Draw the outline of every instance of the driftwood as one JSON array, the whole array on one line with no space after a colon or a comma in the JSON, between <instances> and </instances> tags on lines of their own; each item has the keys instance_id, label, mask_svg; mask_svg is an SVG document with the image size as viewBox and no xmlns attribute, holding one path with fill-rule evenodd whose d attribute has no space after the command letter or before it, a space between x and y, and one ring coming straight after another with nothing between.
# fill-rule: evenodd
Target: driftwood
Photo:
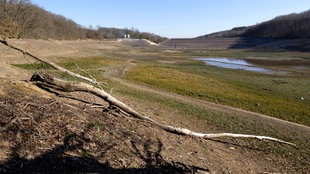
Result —
<instances>
[{"instance_id":1,"label":"driftwood","mask_svg":"<svg viewBox=\"0 0 310 174\"><path fill-rule=\"evenodd\" d=\"M247 138L254 138L262 140L267 140L295 146L295 144L285 141L271 137L265 136L250 135L229 133L225 133L207 134L194 132L188 129L184 128L180 128L168 125L163 124L152 119L139 113L133 109L122 102L118 100L102 89L96 88L95 86L91 85L81 82L71 82L58 79L48 74L44 73L37 73L39 72L33 74L31 81L35 84L43 87L55 89L60 91L69 92L79 91L86 92L90 93L99 97L111 105L118 107L118 108L136 118L147 121L169 132L179 134L186 135L208 139L211 138L224 137ZM32 54L10 44L4 39L0 39L0 43L5 45L37 60L43 63L47 64L60 71L67 74L89 82L98 85L100 88L100 84L94 79L91 79L72 72L54 63L46 61Z\"/></svg>"},{"instance_id":2,"label":"driftwood","mask_svg":"<svg viewBox=\"0 0 310 174\"><path fill-rule=\"evenodd\" d=\"M147 121L169 132L203 138L207 139L211 138L224 137L247 138L254 138L262 140L266 140L273 141L294 146L296 146L295 144L278 139L272 137L264 136L249 135L241 134L225 133L211 134L197 133L185 128L181 128L175 127L168 125L163 124L152 119L139 113L130 107L115 98L108 93L103 90L82 82L75 82L65 81L54 77L46 73L38 72L33 74L31 81L35 84L43 87L50 88L58 90L65 92L73 92L78 91L87 92L97 96L107 102L111 105L118 107L118 108L136 118Z\"/></svg>"}]
</instances>

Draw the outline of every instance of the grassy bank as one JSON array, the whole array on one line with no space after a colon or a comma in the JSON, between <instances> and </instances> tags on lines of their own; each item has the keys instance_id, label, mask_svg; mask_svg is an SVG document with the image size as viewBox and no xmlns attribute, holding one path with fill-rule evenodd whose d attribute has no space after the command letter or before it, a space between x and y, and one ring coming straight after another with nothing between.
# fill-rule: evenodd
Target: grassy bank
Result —
<instances>
[{"instance_id":1,"label":"grassy bank","mask_svg":"<svg viewBox=\"0 0 310 174\"><path fill-rule=\"evenodd\" d=\"M190 63L176 64L162 64L154 62L141 62L133 69L127 73L126 78L131 81L162 89L164 90L213 102L236 107L252 111L303 124L310 126L310 82L309 78L305 76L285 75L271 75L238 70L223 69L205 65L194 61Z\"/></svg>"},{"instance_id":2,"label":"grassy bank","mask_svg":"<svg viewBox=\"0 0 310 174\"><path fill-rule=\"evenodd\" d=\"M63 60L57 64L67 69L74 70L78 69L78 67L82 69L99 69L104 67L116 65L122 63L122 61L118 59L104 56L99 56L95 57L91 57L71 59L67 59ZM39 63L34 63L36 64L14 64L13 66L29 70L53 70L53 68L48 65Z\"/></svg>"}]
</instances>

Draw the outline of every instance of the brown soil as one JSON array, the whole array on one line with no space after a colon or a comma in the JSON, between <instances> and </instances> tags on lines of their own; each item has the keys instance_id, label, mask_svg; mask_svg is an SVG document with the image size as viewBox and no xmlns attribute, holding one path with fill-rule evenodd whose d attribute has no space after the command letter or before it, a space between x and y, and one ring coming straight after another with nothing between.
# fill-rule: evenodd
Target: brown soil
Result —
<instances>
[{"instance_id":1,"label":"brown soil","mask_svg":"<svg viewBox=\"0 0 310 174\"><path fill-rule=\"evenodd\" d=\"M96 109L88 105L47 95L39 89L24 82L12 82L2 79L0 84L5 84L5 88L0 89L7 94L0 97L0 124L2 128L1 133L1 161L0 166L1 172L22 172L50 172L54 173L65 172L143 173L178 173L207 172L216 173L220 171L227 173L234 171L245 173L264 171L265 164L255 160L249 161L251 154L248 149L242 150L244 154L240 159L240 152L241 146L231 144L201 140L168 133L148 123L129 117L115 108ZM169 118L165 121L171 123L173 118ZM177 119L184 124L184 118ZM150 110L147 114L152 114ZM196 122L193 120L188 123Z\"/></svg>"},{"instance_id":2,"label":"brown soil","mask_svg":"<svg viewBox=\"0 0 310 174\"><path fill-rule=\"evenodd\" d=\"M146 122L138 120L122 113L116 108L111 108L103 103L104 108L96 108L91 105L76 101L57 97L26 82L20 81L30 79L31 73L12 67L9 63L21 63L26 62L23 56L0 45L0 62L1 67L5 68L0 73L0 124L1 128L0 147L0 172L17 173L113 173L275 173L306 173L309 169L300 169L295 167L283 158L276 157L266 152L264 148L253 148L252 144L256 144L258 140L238 140L229 138L214 140L204 140L168 133ZM124 46L118 43L87 41L40 41L36 40L24 41L15 40L11 42L20 46L31 45L30 51L50 60L63 57L70 57L102 54L102 50L114 50ZM168 124L185 127L198 132L210 132L215 131L203 121L189 118L183 115L173 115L171 110L154 105L148 105L127 96L118 96L122 101L144 114L148 115L155 119ZM129 67L121 67L113 78L117 79ZM75 96L82 98L89 99L86 94L76 93ZM200 101L192 101L194 105ZM233 113L240 114L236 109ZM185 100L190 103L190 98ZM230 109L225 112L232 112ZM270 124L268 120L264 120Z\"/></svg>"},{"instance_id":3,"label":"brown soil","mask_svg":"<svg viewBox=\"0 0 310 174\"><path fill-rule=\"evenodd\" d=\"M310 51L309 44L310 40L309 38L295 39L272 39L260 38L254 39L256 38L233 37L226 37L204 38L198 38L174 39L169 39L160 43L161 46L168 47L174 49L206 49L204 48L211 49L228 49L228 48L232 49L236 48L237 49L245 49L266 50L281 51L285 50L292 51L297 51L308 52Z\"/></svg>"}]
</instances>

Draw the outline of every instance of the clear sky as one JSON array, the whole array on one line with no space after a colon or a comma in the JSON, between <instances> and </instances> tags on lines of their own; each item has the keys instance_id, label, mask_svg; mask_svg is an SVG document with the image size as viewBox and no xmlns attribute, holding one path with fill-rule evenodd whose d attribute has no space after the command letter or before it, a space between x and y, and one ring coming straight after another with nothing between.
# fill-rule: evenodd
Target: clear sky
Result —
<instances>
[{"instance_id":1,"label":"clear sky","mask_svg":"<svg viewBox=\"0 0 310 174\"><path fill-rule=\"evenodd\" d=\"M55 14L63 15L81 25L87 27L91 26L95 28L97 26L123 28L136 28L140 31L153 33L170 38L184 38L195 37L218 31L230 29L234 27L251 25L271 19L277 16L305 11L310 9L310 0L32 0L33 3Z\"/></svg>"}]
</instances>

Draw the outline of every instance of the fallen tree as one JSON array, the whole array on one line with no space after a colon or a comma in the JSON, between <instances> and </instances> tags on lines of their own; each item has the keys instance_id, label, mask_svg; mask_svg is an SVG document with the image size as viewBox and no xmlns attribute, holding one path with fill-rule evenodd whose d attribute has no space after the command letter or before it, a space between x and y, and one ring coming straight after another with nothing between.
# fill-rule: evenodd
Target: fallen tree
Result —
<instances>
[{"instance_id":1,"label":"fallen tree","mask_svg":"<svg viewBox=\"0 0 310 174\"><path fill-rule=\"evenodd\" d=\"M55 77L49 74L42 72L35 72L32 77L30 81L34 84L40 87L57 90L65 92L75 92L77 91L90 93L102 99L108 103L112 106L114 106L136 118L149 122L169 132L184 135L192 136L206 139L222 137L247 138L254 138L262 140L267 140L295 146L295 144L286 141L271 137L266 136L248 135L244 134L224 133L207 134L194 132L190 130L185 128L181 128L163 124L152 119L139 113L124 103L118 100L105 91L94 86L86 83L80 82L74 82L62 80ZM49 62L37 57L32 54L14 46L10 45L6 40L0 39L0 42L9 47L16 50L21 52L25 55L29 56L43 63L47 64L60 71L91 83L99 85L99 84L95 79L91 79L72 72L53 63Z\"/></svg>"},{"instance_id":2,"label":"fallen tree","mask_svg":"<svg viewBox=\"0 0 310 174\"><path fill-rule=\"evenodd\" d=\"M108 93L103 90L82 82L75 82L65 81L57 78L49 74L42 72L37 72L32 75L31 82L41 87L54 89L65 92L75 92L77 91L90 93L102 99L110 104L110 105L118 107L118 108L136 118L147 121L169 132L185 135L193 136L207 139L210 138L224 137L247 138L256 138L262 140L268 140L295 146L295 144L278 139L272 137L264 136L251 135L239 134L228 133L208 134L194 132L188 129L184 128L180 128L168 125L163 124L152 119L139 113L130 107L115 98Z\"/></svg>"}]
</instances>

